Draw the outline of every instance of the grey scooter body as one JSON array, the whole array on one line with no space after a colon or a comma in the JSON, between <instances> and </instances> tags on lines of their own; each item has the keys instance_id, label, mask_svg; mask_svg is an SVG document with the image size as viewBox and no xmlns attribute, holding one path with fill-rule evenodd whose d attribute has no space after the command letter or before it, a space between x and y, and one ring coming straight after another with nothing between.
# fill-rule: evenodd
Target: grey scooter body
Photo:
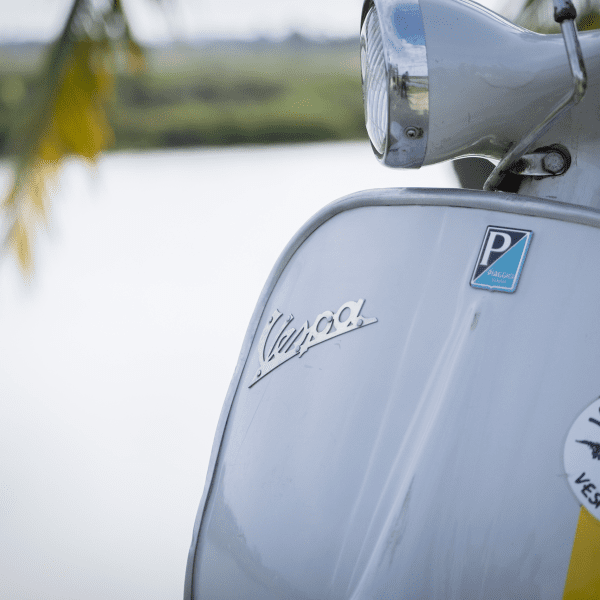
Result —
<instances>
[{"instance_id":1,"label":"grey scooter body","mask_svg":"<svg viewBox=\"0 0 600 600\"><path fill-rule=\"evenodd\" d=\"M185 598L316 599L426 598L433 599L562 598L582 501L571 491L563 462L567 433L574 420L600 393L600 285L596 255L600 242L600 211L512 194L448 190L389 189L357 193L331 204L310 220L289 244L273 270L256 307L220 419L190 551L186 579ZM516 291L509 293L471 286L489 227L531 232ZM282 339L290 329L301 331L306 321L314 344ZM332 336L349 317L364 322Z\"/></svg>"}]
</instances>

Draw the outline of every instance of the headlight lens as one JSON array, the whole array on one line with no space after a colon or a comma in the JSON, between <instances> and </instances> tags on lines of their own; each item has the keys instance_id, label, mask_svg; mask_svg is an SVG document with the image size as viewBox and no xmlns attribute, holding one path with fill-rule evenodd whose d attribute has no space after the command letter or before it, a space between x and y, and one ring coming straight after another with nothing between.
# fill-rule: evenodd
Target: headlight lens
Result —
<instances>
[{"instance_id":1,"label":"headlight lens","mask_svg":"<svg viewBox=\"0 0 600 600\"><path fill-rule=\"evenodd\" d=\"M419 168L424 162L426 153L429 123L429 83L425 32L419 0L365 0L361 19L361 66L366 126L374 153L382 163L390 167Z\"/></svg>"},{"instance_id":2,"label":"headlight lens","mask_svg":"<svg viewBox=\"0 0 600 600\"><path fill-rule=\"evenodd\" d=\"M383 155L385 150L388 126L388 76L384 57L383 44L378 15L373 5L369 10L363 24L361 32L361 67L366 126L369 137L374 148L379 155Z\"/></svg>"}]
</instances>

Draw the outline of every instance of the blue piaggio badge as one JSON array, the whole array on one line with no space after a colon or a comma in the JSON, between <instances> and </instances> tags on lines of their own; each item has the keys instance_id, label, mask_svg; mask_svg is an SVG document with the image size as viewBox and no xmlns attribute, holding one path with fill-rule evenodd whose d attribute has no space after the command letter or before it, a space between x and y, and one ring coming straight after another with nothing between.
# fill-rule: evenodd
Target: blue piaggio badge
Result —
<instances>
[{"instance_id":1,"label":"blue piaggio badge","mask_svg":"<svg viewBox=\"0 0 600 600\"><path fill-rule=\"evenodd\" d=\"M532 231L492 226L488 226L482 244L471 280L471 287L511 293L515 291L517 286L530 243L533 235Z\"/></svg>"}]
</instances>

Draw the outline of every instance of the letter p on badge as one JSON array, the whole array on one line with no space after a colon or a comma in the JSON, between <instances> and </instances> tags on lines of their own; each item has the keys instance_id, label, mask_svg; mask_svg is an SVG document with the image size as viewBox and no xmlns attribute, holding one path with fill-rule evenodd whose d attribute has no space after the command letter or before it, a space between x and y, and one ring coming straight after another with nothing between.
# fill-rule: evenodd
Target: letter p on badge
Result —
<instances>
[{"instance_id":1,"label":"letter p on badge","mask_svg":"<svg viewBox=\"0 0 600 600\"><path fill-rule=\"evenodd\" d=\"M524 230L492 226L488 226L480 249L471 281L471 287L486 289L492 291L501 291L510 293L515 292L533 234L531 230Z\"/></svg>"}]
</instances>

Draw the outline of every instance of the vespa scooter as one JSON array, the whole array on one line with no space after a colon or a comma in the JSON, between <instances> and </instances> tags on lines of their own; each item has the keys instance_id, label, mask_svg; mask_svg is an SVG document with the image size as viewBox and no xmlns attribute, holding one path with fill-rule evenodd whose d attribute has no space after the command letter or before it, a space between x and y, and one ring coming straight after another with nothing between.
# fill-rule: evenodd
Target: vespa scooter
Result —
<instances>
[{"instance_id":1,"label":"vespa scooter","mask_svg":"<svg viewBox=\"0 0 600 600\"><path fill-rule=\"evenodd\" d=\"M385 189L358 192L326 206L299 230L276 263L255 308L221 415L190 549L185 599L303 600L430 599L435 600L600 598L600 33L576 34L574 6L567 0L556 0L555 15L563 35L541 35L522 29L469 0L366 0L361 17L361 61L367 130L376 158L387 166L413 168L470 155L487 157L497 163L483 190ZM519 180L518 194L502 190L507 173Z\"/></svg>"}]
</instances>

